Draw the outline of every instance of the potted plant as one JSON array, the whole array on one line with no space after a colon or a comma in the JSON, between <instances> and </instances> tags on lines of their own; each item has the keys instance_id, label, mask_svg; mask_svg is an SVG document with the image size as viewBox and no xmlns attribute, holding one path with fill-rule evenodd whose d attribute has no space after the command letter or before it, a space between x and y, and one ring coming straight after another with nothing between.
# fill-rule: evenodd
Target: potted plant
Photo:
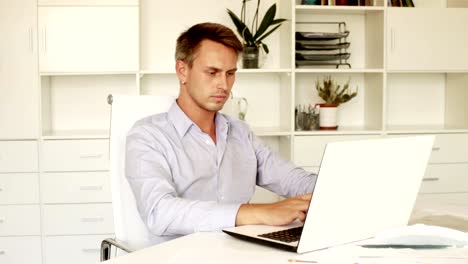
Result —
<instances>
[{"instance_id":1,"label":"potted plant","mask_svg":"<svg viewBox=\"0 0 468 264\"><path fill-rule=\"evenodd\" d=\"M276 3L269 7L259 25L259 11L261 0L257 0L257 4L253 18L251 22L251 27L247 26L247 20L246 16L247 2L251 0L242 0L241 14L240 18L232 11L228 8L227 11L239 34L242 37L244 46L243 59L243 68L258 68L259 66L258 60L260 48L262 48L268 55L269 50L267 45L262 41L281 26L282 22L286 21L286 19L275 19L276 11Z\"/></svg>"},{"instance_id":2,"label":"potted plant","mask_svg":"<svg viewBox=\"0 0 468 264\"><path fill-rule=\"evenodd\" d=\"M349 90L349 79L342 87L338 85L332 80L331 76L325 76L322 85L317 78L316 85L316 89L320 98L322 98L326 103L319 104L320 108L320 130L335 130L338 128L337 121L337 109L339 105L345 103L349 101L357 95L357 87L355 92Z\"/></svg>"}]
</instances>

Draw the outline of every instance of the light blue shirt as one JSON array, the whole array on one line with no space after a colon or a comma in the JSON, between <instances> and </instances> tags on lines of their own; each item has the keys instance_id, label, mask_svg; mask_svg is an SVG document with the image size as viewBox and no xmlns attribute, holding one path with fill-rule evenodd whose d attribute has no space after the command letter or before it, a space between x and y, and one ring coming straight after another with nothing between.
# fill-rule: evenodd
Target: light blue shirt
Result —
<instances>
[{"instance_id":1,"label":"light blue shirt","mask_svg":"<svg viewBox=\"0 0 468 264\"><path fill-rule=\"evenodd\" d=\"M311 192L315 186L316 175L308 172L281 158L256 137L245 123L217 112L215 119L217 144L193 122L185 114L175 102L168 112L147 117L137 122L127 135L126 176L135 195L138 208L143 221L154 236L152 240L155 244L198 231L215 231L234 226L237 213L241 204L248 203L254 193L256 184L283 196L290 197Z\"/></svg>"}]
</instances>

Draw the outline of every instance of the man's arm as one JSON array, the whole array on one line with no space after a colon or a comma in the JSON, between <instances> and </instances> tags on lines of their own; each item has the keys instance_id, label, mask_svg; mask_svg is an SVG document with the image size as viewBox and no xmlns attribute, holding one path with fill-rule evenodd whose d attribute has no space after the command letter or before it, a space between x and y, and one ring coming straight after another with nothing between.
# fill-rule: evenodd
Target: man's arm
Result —
<instances>
[{"instance_id":1,"label":"man's arm","mask_svg":"<svg viewBox=\"0 0 468 264\"><path fill-rule=\"evenodd\" d=\"M312 194L306 194L277 202L268 204L244 204L240 207L236 217L236 226L252 224L279 225L284 225L289 224L296 220L304 221Z\"/></svg>"},{"instance_id":2,"label":"man's arm","mask_svg":"<svg viewBox=\"0 0 468 264\"><path fill-rule=\"evenodd\" d=\"M260 139L251 132L250 135L250 140L255 152L257 160L258 173L257 174L257 185L265 188L281 196L288 197L294 197L313 192L315 185L317 175L313 173L305 171L303 168L299 167L292 162L282 158L275 152L270 150L268 146L263 143Z\"/></svg>"}]
</instances>

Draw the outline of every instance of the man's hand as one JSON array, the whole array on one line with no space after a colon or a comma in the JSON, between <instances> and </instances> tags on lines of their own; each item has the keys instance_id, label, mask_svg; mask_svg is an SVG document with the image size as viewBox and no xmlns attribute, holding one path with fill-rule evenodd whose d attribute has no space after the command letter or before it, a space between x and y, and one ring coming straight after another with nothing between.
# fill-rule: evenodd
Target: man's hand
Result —
<instances>
[{"instance_id":1,"label":"man's hand","mask_svg":"<svg viewBox=\"0 0 468 264\"><path fill-rule=\"evenodd\" d=\"M258 224L273 225L277 226L290 224L296 220L304 221L312 194L308 194L294 197L283 200L279 202L267 204L243 204L239 209L236 219L236 226L252 224Z\"/></svg>"}]
</instances>

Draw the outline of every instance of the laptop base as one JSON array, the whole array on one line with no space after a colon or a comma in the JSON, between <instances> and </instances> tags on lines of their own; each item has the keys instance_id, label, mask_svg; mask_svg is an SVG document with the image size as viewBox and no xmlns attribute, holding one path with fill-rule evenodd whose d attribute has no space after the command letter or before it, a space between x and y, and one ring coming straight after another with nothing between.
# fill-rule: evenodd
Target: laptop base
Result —
<instances>
[{"instance_id":1,"label":"laptop base","mask_svg":"<svg viewBox=\"0 0 468 264\"><path fill-rule=\"evenodd\" d=\"M261 239L252 237L251 236L243 235L238 233L232 232L225 230L222 231L234 237L242 239L250 242L254 242L254 243L272 247L292 252L297 252L297 246L291 246L271 241Z\"/></svg>"}]
</instances>

